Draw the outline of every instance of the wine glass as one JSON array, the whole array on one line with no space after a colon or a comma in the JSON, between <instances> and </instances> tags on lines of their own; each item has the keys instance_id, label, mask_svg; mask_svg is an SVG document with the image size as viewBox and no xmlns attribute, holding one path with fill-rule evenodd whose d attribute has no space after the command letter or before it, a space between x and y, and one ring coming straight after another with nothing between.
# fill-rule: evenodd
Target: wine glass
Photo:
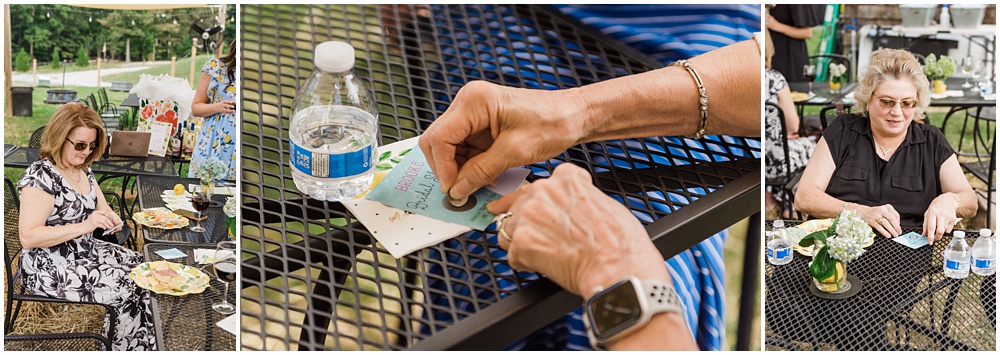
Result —
<instances>
[{"instance_id":1,"label":"wine glass","mask_svg":"<svg viewBox=\"0 0 1000 355\"><path fill-rule=\"evenodd\" d=\"M200 220L203 212L208 209L211 203L211 198L206 192L199 191L192 194L191 200L192 204L198 212L198 215L195 226L191 228L192 231L197 232L203 232L207 230L200 225Z\"/></svg>"},{"instance_id":2,"label":"wine glass","mask_svg":"<svg viewBox=\"0 0 1000 355\"><path fill-rule=\"evenodd\" d=\"M968 56L962 58L960 64L960 69L963 75L965 76L966 80L962 87L968 89L974 87L969 81L969 77L973 70L974 62L973 58Z\"/></svg>"},{"instance_id":3,"label":"wine glass","mask_svg":"<svg viewBox=\"0 0 1000 355\"><path fill-rule=\"evenodd\" d=\"M808 64L803 67L803 73L805 80L807 80L809 87L809 93L808 93L810 97L814 95L812 85L816 77L815 66L810 64Z\"/></svg>"},{"instance_id":4,"label":"wine glass","mask_svg":"<svg viewBox=\"0 0 1000 355\"><path fill-rule=\"evenodd\" d=\"M224 314L233 314L236 310L235 306L227 302L229 283L234 282L237 274L236 251L236 243L233 241L223 241L218 243L214 256L213 268L217 278L224 283L224 292L222 295L222 301L213 304L212 308L218 312Z\"/></svg>"}]
</instances>

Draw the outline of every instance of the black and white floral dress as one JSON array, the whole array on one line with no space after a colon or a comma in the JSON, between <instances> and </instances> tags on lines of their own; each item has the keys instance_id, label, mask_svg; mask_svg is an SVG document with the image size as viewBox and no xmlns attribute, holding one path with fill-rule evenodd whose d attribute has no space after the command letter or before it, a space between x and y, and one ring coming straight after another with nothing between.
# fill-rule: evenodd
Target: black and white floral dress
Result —
<instances>
[{"instance_id":1,"label":"black and white floral dress","mask_svg":"<svg viewBox=\"0 0 1000 355\"><path fill-rule=\"evenodd\" d=\"M117 314L117 321L112 342L114 350L156 350L148 292L138 287L128 276L130 269L143 262L143 256L136 252L95 238L89 233L51 247L25 249L21 256L22 280L26 289L34 293L74 301L94 302L113 306ZM58 226L80 223L86 220L97 207L96 181L92 172L88 168L86 176L92 187L90 193L82 194L71 187L51 161L43 159L32 164L18 184L18 189L29 186L41 189L54 197L54 205L45 226ZM105 335L108 330L108 319L105 319Z\"/></svg>"},{"instance_id":2,"label":"black and white floral dress","mask_svg":"<svg viewBox=\"0 0 1000 355\"><path fill-rule=\"evenodd\" d=\"M788 156L786 157L782 148L784 141L781 137L788 133L782 132L779 114L773 106L767 106L765 126L766 151L765 160L765 173L767 179L774 179L783 176L785 172L785 159L789 161L792 174L798 171L806 165L816 145L814 138L810 137L801 137L787 141L788 145ZM768 86L768 95L766 101L778 105L778 92L788 85L782 74L773 69L765 69L765 75ZM786 197L780 187L768 186L767 188L779 202L783 202Z\"/></svg>"}]
</instances>

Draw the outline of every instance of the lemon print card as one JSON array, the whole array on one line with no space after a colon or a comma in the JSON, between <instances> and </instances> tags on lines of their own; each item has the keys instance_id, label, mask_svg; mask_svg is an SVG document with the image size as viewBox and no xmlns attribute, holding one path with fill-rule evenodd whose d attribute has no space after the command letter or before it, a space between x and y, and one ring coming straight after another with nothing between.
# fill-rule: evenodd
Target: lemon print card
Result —
<instances>
[{"instance_id":1,"label":"lemon print card","mask_svg":"<svg viewBox=\"0 0 1000 355\"><path fill-rule=\"evenodd\" d=\"M394 257L398 258L472 230L467 221L460 219L449 221L407 211L407 202L416 207L431 208L432 198L439 209L452 214L459 213L447 210L442 202L447 203L438 186L433 184L429 192L418 185L415 189L404 191L393 189L401 181L408 181L413 174L413 168L407 176L406 166L420 165L422 161L426 170L420 177L429 174L430 170L422 153L417 146L419 137L417 137L378 147L378 160L372 188L362 194L342 202L352 213ZM478 191L474 196L491 196L481 198L486 202L477 202L474 206L481 207L485 212L485 203L511 192L523 183L529 171L523 168L514 168L507 171L501 176L497 185ZM492 214L485 214L475 219L482 229L489 225L492 219ZM432 173L430 179L422 180L425 184L433 179ZM424 204L418 203L424 198ZM390 204L382 203L389 200ZM467 205L473 205L471 200Z\"/></svg>"}]
</instances>

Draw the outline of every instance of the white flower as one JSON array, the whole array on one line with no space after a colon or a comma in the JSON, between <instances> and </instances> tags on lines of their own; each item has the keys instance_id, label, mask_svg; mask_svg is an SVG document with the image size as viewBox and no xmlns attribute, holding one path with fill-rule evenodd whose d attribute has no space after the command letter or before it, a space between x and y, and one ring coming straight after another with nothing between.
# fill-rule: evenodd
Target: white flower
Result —
<instances>
[{"instance_id":1,"label":"white flower","mask_svg":"<svg viewBox=\"0 0 1000 355\"><path fill-rule=\"evenodd\" d=\"M831 63L830 62L829 67L831 77L839 77L843 75L847 72L847 68L843 64Z\"/></svg>"},{"instance_id":2,"label":"white flower","mask_svg":"<svg viewBox=\"0 0 1000 355\"><path fill-rule=\"evenodd\" d=\"M226 178L228 175L228 166L217 158L212 157L200 162L198 166L199 170L199 175L203 181L220 180Z\"/></svg>"},{"instance_id":3,"label":"white flower","mask_svg":"<svg viewBox=\"0 0 1000 355\"><path fill-rule=\"evenodd\" d=\"M826 243L831 257L844 262L849 262L862 255L865 251L862 246L866 245L872 241L873 234L870 226L860 218L855 210L846 210L841 213L835 228L835 235L828 238Z\"/></svg>"},{"instance_id":4,"label":"white flower","mask_svg":"<svg viewBox=\"0 0 1000 355\"><path fill-rule=\"evenodd\" d=\"M223 207L223 210L227 217L232 218L236 218L236 201L234 195L227 198L226 202Z\"/></svg>"}]
</instances>

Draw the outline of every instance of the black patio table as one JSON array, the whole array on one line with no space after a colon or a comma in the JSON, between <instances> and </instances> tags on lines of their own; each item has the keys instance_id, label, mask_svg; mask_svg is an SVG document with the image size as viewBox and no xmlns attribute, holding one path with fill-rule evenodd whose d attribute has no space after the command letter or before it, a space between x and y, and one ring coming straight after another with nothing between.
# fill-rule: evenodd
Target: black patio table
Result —
<instances>
[{"instance_id":1,"label":"black patio table","mask_svg":"<svg viewBox=\"0 0 1000 355\"><path fill-rule=\"evenodd\" d=\"M877 235L873 246L868 247L866 253L846 266L847 274L856 276L863 284L859 293L844 299L824 299L814 295L808 288L812 281L807 269L811 258L794 252L793 262L778 266L765 263L765 350L967 350L996 351L996 276L982 276L971 273L964 279L947 279L942 270L943 250L951 239L950 233L942 240L915 250ZM970 246L975 242L978 232L968 231L966 239ZM920 233L920 229L904 228L904 233L912 231ZM800 222L786 221L786 228Z\"/></svg>"},{"instance_id":2,"label":"black patio table","mask_svg":"<svg viewBox=\"0 0 1000 355\"><path fill-rule=\"evenodd\" d=\"M466 234L396 260L387 253L341 204L309 199L295 188L288 163L288 125L293 97L312 69L312 51L319 42L345 39L357 49L356 73L373 88L380 112L382 145L419 135L441 113L464 83L478 78L503 85L528 88L568 88L663 67L659 63L547 7L520 5L432 5L430 18L418 17L412 6L342 5L250 5L242 7L242 180L241 347L246 350L277 349L500 349L580 306L583 301L547 280L520 273L503 273L497 270L508 262L495 243L495 232ZM699 141L670 137L610 141L577 146L550 161L530 165L529 181L548 176L558 163L571 163L589 170L600 190L629 204L665 257L673 256L760 209L760 149L757 141L733 137L711 136ZM748 246L759 248L759 229L750 228ZM755 273L750 272L744 287L753 289ZM746 260L756 266L758 248Z\"/></svg>"},{"instance_id":3,"label":"black patio table","mask_svg":"<svg viewBox=\"0 0 1000 355\"><path fill-rule=\"evenodd\" d=\"M214 243L230 239L225 223L226 216L221 207L227 196L216 194L212 196L213 206L202 214L207 217L200 221L200 225L207 230L203 232L195 232L189 229L195 225L195 221L191 221L187 227L176 229L165 229L142 227L144 242L149 243ZM199 185L201 180L194 178L140 176L137 181L138 202L141 209L161 207L166 206L161 196L165 190L172 190L176 184L183 184L186 190L192 184Z\"/></svg>"},{"instance_id":4,"label":"black patio table","mask_svg":"<svg viewBox=\"0 0 1000 355\"><path fill-rule=\"evenodd\" d=\"M151 302L155 333L159 351L236 351L236 336L216 325L220 321L228 317L214 310L212 304L221 301L224 284L214 276L211 264L199 265L194 258L194 249L216 250L215 244L170 244L152 243L144 245L145 260L149 262L165 260L155 252L175 248L188 256L167 260L169 261L201 269L210 279L209 287L200 293L177 296L152 293ZM236 283L229 285L228 302L235 304L235 295Z\"/></svg>"},{"instance_id":5,"label":"black patio table","mask_svg":"<svg viewBox=\"0 0 1000 355\"><path fill-rule=\"evenodd\" d=\"M174 176L178 175L171 160L167 157L152 156L136 157L114 156L104 154L101 158L95 161L91 166L92 171L97 175L101 175L98 181L99 183L110 178L125 176L140 176L144 175L155 176ZM10 168L26 168L41 158L37 148L19 147L4 158L4 166Z\"/></svg>"}]
</instances>

